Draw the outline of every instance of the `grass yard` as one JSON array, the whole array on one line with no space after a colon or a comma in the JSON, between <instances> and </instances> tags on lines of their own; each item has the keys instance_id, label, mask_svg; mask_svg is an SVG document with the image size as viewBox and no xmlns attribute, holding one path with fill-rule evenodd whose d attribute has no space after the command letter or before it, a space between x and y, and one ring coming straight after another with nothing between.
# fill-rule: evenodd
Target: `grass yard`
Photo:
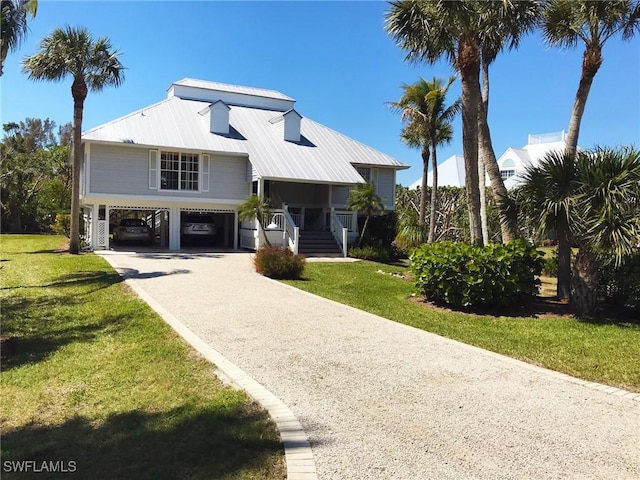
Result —
<instances>
[{"instance_id":1,"label":"grass yard","mask_svg":"<svg viewBox=\"0 0 640 480\"><path fill-rule=\"evenodd\" d=\"M504 316L474 315L430 307L410 299L414 291L413 284L391 273L402 274L408 268L363 261L355 263L307 263L305 270L306 280L285 282L298 288L357 308L408 325L578 377L640 392L640 323L600 322L577 319L571 316Z\"/></svg>"},{"instance_id":2,"label":"grass yard","mask_svg":"<svg viewBox=\"0 0 640 480\"><path fill-rule=\"evenodd\" d=\"M286 479L283 453L278 434L268 415L254 404L245 393L222 385L213 372L214 367L194 352L143 302L128 290L119 277L104 260L93 254L74 256L56 251L63 245L64 238L51 236L4 235L0 237L0 262L2 314L2 333L15 343L15 354L2 364L0 420L2 427L2 478L34 478L34 472L20 475L7 471L7 461L62 462L67 470L74 466L76 478L197 479ZM37 478L59 478L60 474L39 473Z\"/></svg>"}]
</instances>

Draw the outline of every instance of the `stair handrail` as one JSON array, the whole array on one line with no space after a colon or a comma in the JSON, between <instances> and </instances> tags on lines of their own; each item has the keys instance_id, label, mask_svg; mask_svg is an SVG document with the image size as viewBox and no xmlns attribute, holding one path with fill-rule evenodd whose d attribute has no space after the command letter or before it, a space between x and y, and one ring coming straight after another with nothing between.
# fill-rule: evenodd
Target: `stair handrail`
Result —
<instances>
[{"instance_id":1,"label":"stair handrail","mask_svg":"<svg viewBox=\"0 0 640 480\"><path fill-rule=\"evenodd\" d=\"M347 241L348 235L348 229L344 227L340 219L336 213L334 208L332 207L330 217L330 230L339 246L345 259L347 256L348 245Z\"/></svg>"},{"instance_id":2,"label":"stair handrail","mask_svg":"<svg viewBox=\"0 0 640 480\"><path fill-rule=\"evenodd\" d=\"M284 234L284 244L292 250L294 254L298 254L299 250L299 244L300 230L293 219L288 209L286 203L280 213L282 213L284 220L283 230Z\"/></svg>"}]
</instances>

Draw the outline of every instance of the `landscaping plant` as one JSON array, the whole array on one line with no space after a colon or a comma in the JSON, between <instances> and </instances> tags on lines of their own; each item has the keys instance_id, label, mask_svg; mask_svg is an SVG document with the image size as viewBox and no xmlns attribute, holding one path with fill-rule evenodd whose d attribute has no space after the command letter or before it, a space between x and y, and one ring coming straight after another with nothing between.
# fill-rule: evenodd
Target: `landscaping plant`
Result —
<instances>
[{"instance_id":1,"label":"landscaping plant","mask_svg":"<svg viewBox=\"0 0 640 480\"><path fill-rule=\"evenodd\" d=\"M297 254L286 248L274 247L263 247L257 251L253 261L257 272L265 276L276 279L297 279L301 278L306 262L304 256Z\"/></svg>"}]
</instances>

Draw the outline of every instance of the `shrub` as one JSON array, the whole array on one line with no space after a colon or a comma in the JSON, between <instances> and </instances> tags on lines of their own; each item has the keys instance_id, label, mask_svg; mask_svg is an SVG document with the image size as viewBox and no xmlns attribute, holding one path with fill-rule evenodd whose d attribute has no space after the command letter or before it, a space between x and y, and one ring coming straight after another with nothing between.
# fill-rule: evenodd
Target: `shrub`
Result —
<instances>
[{"instance_id":1,"label":"shrub","mask_svg":"<svg viewBox=\"0 0 640 480\"><path fill-rule=\"evenodd\" d=\"M551 254L551 256L548 256L543 259L543 266L542 273L547 276L552 277L557 277L558 271L558 250L554 249Z\"/></svg>"},{"instance_id":2,"label":"shrub","mask_svg":"<svg viewBox=\"0 0 640 480\"><path fill-rule=\"evenodd\" d=\"M265 247L258 250L254 258L254 265L257 272L265 276L276 279L299 279L303 272L306 261L303 255L294 255L291 250L278 247Z\"/></svg>"},{"instance_id":3,"label":"shrub","mask_svg":"<svg viewBox=\"0 0 640 480\"><path fill-rule=\"evenodd\" d=\"M53 232L60 235L64 235L69 238L70 236L70 232L71 214L66 214L58 213L56 215L54 223L52 227Z\"/></svg>"},{"instance_id":4,"label":"shrub","mask_svg":"<svg viewBox=\"0 0 640 480\"><path fill-rule=\"evenodd\" d=\"M365 246L361 247L353 247L349 248L348 254L350 257L379 262L385 262L389 261L392 256L392 252L390 247L384 247Z\"/></svg>"},{"instance_id":5,"label":"shrub","mask_svg":"<svg viewBox=\"0 0 640 480\"><path fill-rule=\"evenodd\" d=\"M423 245L415 250L410 257L412 273L416 288L434 303L458 307L467 306L506 306L532 299L537 293L540 282L536 277L542 270L542 253L522 239L505 244L491 244L485 247L477 247L461 242L446 241Z\"/></svg>"},{"instance_id":6,"label":"shrub","mask_svg":"<svg viewBox=\"0 0 640 480\"><path fill-rule=\"evenodd\" d=\"M624 258L621 264L617 267L611 262L606 262L600 269L599 276L600 294L609 305L625 308L640 313L640 251Z\"/></svg>"}]
</instances>

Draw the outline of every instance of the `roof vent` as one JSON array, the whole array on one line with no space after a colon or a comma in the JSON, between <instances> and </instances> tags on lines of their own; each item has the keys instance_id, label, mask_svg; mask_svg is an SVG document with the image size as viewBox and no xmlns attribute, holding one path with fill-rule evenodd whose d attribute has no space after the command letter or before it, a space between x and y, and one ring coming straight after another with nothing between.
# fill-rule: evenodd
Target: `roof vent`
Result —
<instances>
[{"instance_id":1,"label":"roof vent","mask_svg":"<svg viewBox=\"0 0 640 480\"><path fill-rule=\"evenodd\" d=\"M210 106L210 129L211 133L229 134L229 115L230 107L226 105L223 101L219 100Z\"/></svg>"}]
</instances>

